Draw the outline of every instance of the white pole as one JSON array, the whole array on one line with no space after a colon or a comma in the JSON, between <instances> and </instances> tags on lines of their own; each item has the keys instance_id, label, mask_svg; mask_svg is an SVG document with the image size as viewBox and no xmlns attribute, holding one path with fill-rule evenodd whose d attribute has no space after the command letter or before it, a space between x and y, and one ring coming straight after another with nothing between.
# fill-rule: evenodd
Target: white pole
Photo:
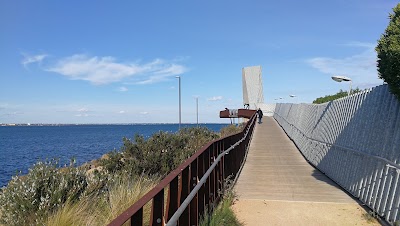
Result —
<instances>
[{"instance_id":1,"label":"white pole","mask_svg":"<svg viewBox=\"0 0 400 226\"><path fill-rule=\"evenodd\" d=\"M176 76L177 79L178 77L179 85L179 131L181 128L181 78L180 76Z\"/></svg>"},{"instance_id":2,"label":"white pole","mask_svg":"<svg viewBox=\"0 0 400 226\"><path fill-rule=\"evenodd\" d=\"M197 122L197 127L199 127L199 122L198 109L198 97L196 97L196 108Z\"/></svg>"}]
</instances>

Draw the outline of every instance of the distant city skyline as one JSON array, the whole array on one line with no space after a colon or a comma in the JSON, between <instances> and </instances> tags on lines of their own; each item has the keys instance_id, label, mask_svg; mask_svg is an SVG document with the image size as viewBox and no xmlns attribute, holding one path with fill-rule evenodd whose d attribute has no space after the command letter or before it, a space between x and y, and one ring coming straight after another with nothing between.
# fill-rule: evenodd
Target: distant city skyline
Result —
<instances>
[{"instance_id":1,"label":"distant city skyline","mask_svg":"<svg viewBox=\"0 0 400 226\"><path fill-rule=\"evenodd\" d=\"M388 16L398 1L365 0L321 2L311 1L253 1L151 2L106 2L56 1L1 1L0 8L1 49L0 54L0 123L54 123L76 124L143 123L178 123L178 81L174 76L180 76L182 80L182 123L196 123L196 96L199 102L199 123L226 123L228 119L219 119L219 111L228 108L243 108L241 76L243 67L261 65L265 102L311 102L318 97L335 93L341 89L348 90L348 84L334 82L330 76L339 75L350 77L353 81L353 87L368 88L384 83L377 77L375 48L377 41L389 22Z\"/></svg>"}]
</instances>

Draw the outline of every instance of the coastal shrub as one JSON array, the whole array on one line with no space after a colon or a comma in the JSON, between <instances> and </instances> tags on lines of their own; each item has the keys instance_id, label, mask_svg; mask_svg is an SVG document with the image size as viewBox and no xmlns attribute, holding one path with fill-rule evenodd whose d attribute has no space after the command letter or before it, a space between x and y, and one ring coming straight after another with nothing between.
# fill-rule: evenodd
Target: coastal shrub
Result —
<instances>
[{"instance_id":1,"label":"coastal shrub","mask_svg":"<svg viewBox=\"0 0 400 226\"><path fill-rule=\"evenodd\" d=\"M178 136L182 138L180 142L184 144L181 152L176 150L175 154L175 158L174 165L171 170L175 169L179 165L208 143L220 137L218 134L212 131L205 127L195 127L191 128L186 128L182 129L178 132Z\"/></svg>"},{"instance_id":2,"label":"coastal shrub","mask_svg":"<svg viewBox=\"0 0 400 226\"><path fill-rule=\"evenodd\" d=\"M101 159L99 165L100 165L106 170L111 173L113 173L120 172L122 169L124 165L123 161L123 157L122 153L114 150L115 151L109 152L106 156L106 157ZM125 139L127 138L123 138L123 141L125 145Z\"/></svg>"},{"instance_id":3,"label":"coastal shrub","mask_svg":"<svg viewBox=\"0 0 400 226\"><path fill-rule=\"evenodd\" d=\"M166 175L208 142L217 138L218 138L218 134L206 128L200 127L201 128L194 127L192 128L184 128L176 133L172 133L161 131L157 132L147 139L141 135L135 135L134 139L123 138L123 146L120 152L111 152L108 157L101 160L100 165L102 166L110 172L117 173L128 173L134 175L140 175L144 173L151 175Z\"/></svg>"},{"instance_id":4,"label":"coastal shrub","mask_svg":"<svg viewBox=\"0 0 400 226\"><path fill-rule=\"evenodd\" d=\"M58 162L54 160L46 162L38 162L30 169L28 174L24 176L14 176L7 186L3 188L0 197L1 214L0 223L7 225L34 225L41 224L47 215L49 213L60 207L67 201L72 202L77 201L84 191L88 184L86 178L85 172L75 167L68 167L61 170L57 169Z\"/></svg>"},{"instance_id":5,"label":"coastal shrub","mask_svg":"<svg viewBox=\"0 0 400 226\"><path fill-rule=\"evenodd\" d=\"M123 155L124 161L129 171L136 174L140 174L144 172L151 175L161 173L159 174L163 174L170 171L174 164L174 152L183 150L183 142L181 142L179 137L167 132L160 131L145 141L144 136L136 135L134 141L126 139L124 141L124 148Z\"/></svg>"},{"instance_id":6,"label":"coastal shrub","mask_svg":"<svg viewBox=\"0 0 400 226\"><path fill-rule=\"evenodd\" d=\"M90 172L86 171L86 178L87 186L81 196L84 197L93 197L97 198L105 195L109 188L109 184L114 183L112 182L116 179L114 178L116 177L104 170L100 170L94 169L94 171Z\"/></svg>"},{"instance_id":7,"label":"coastal shrub","mask_svg":"<svg viewBox=\"0 0 400 226\"><path fill-rule=\"evenodd\" d=\"M222 128L220 132L221 136L222 137L226 137L241 132L244 126L244 124L241 124L238 126L232 124L232 125L227 126Z\"/></svg>"}]
</instances>

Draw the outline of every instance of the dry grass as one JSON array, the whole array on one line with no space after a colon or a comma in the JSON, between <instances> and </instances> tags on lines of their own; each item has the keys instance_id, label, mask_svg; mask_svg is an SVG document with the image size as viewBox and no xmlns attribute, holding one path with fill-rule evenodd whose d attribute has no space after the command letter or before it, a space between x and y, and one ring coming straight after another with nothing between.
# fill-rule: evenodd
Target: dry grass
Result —
<instances>
[{"instance_id":1,"label":"dry grass","mask_svg":"<svg viewBox=\"0 0 400 226\"><path fill-rule=\"evenodd\" d=\"M92 210L91 206L89 205L90 201L88 200L83 200L75 204L67 203L66 204L63 208L61 208L56 212L49 217L46 223L46 225L58 225L62 226L73 225L95 225L93 221L94 221L94 217L90 214Z\"/></svg>"},{"instance_id":2,"label":"dry grass","mask_svg":"<svg viewBox=\"0 0 400 226\"><path fill-rule=\"evenodd\" d=\"M111 190L109 197L109 206L107 206L107 210L109 213L109 217L107 220L108 223L119 215L149 191L158 183L159 179L149 179L142 177L133 183L131 183L124 181L119 180ZM150 210L149 206L145 206L143 215L145 216L150 215Z\"/></svg>"},{"instance_id":3,"label":"dry grass","mask_svg":"<svg viewBox=\"0 0 400 226\"><path fill-rule=\"evenodd\" d=\"M378 214L372 211L368 211L370 212L366 212L362 214L362 216L367 223L377 223L377 220L379 216Z\"/></svg>"},{"instance_id":4,"label":"dry grass","mask_svg":"<svg viewBox=\"0 0 400 226\"><path fill-rule=\"evenodd\" d=\"M68 203L63 207L49 217L45 225L58 225L62 226L73 225L104 225L108 223L128 208L156 185L158 181L158 178L147 178L141 177L134 181L130 181L121 179L115 181L106 198L87 198L73 204ZM147 204L144 209L144 216L150 216L150 205ZM148 222L149 218L144 220Z\"/></svg>"}]
</instances>

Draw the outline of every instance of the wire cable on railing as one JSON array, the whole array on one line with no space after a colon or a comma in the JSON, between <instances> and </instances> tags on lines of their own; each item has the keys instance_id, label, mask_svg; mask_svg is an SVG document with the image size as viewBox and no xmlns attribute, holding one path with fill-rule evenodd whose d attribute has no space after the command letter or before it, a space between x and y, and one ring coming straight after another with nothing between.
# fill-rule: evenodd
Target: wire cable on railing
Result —
<instances>
[{"instance_id":1,"label":"wire cable on railing","mask_svg":"<svg viewBox=\"0 0 400 226\"><path fill-rule=\"evenodd\" d=\"M224 155L228 154L232 150L246 139L250 130L251 126L249 126L246 131L246 132L242 138L230 147L217 156L217 157L213 163L200 180L180 206L174 214L170 219L166 225L169 226L176 226L180 216L181 216L192 200L206 181L211 173L220 161ZM254 116L253 118L253 122L251 124L255 123L254 122Z\"/></svg>"},{"instance_id":2,"label":"wire cable on railing","mask_svg":"<svg viewBox=\"0 0 400 226\"><path fill-rule=\"evenodd\" d=\"M367 157L377 159L385 162L392 168L396 168L399 172L400 168L400 165L397 164L389 160L382 157L370 154L364 152L349 148L340 145L329 143L324 141L318 140L314 138L309 137L302 131L293 124L288 121L283 117L277 113L275 111L275 115L276 115L282 119L289 125L291 126L298 131L306 138L313 141L328 145L339 148L345 150L350 151L357 154L363 155Z\"/></svg>"}]
</instances>

